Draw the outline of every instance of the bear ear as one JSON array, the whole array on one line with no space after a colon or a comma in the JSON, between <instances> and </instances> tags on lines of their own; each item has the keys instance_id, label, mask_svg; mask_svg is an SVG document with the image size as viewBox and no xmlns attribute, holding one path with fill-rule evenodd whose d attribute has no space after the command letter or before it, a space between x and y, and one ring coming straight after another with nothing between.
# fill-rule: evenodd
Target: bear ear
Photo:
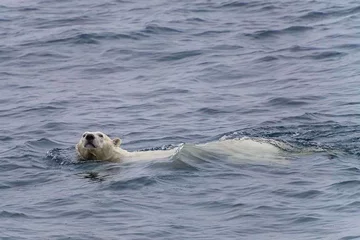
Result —
<instances>
[{"instance_id":1,"label":"bear ear","mask_svg":"<svg viewBox=\"0 0 360 240\"><path fill-rule=\"evenodd\" d=\"M118 138L116 138L112 140L114 145L116 146L120 146L121 142L122 141Z\"/></svg>"}]
</instances>

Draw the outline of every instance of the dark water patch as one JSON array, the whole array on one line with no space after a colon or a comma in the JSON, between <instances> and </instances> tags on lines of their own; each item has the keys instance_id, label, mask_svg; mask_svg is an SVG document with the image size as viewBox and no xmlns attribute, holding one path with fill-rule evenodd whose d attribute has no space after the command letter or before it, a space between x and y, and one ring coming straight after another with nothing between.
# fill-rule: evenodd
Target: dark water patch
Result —
<instances>
[{"instance_id":1,"label":"dark water patch","mask_svg":"<svg viewBox=\"0 0 360 240\"><path fill-rule=\"evenodd\" d=\"M222 109L210 108L200 108L202 109L198 109L197 112L202 114L211 115L225 114L229 112Z\"/></svg>"},{"instance_id":2,"label":"dark water patch","mask_svg":"<svg viewBox=\"0 0 360 240\"><path fill-rule=\"evenodd\" d=\"M306 26L293 26L286 28L280 31L287 33L291 33L302 32L310 30L314 29L312 28L314 27Z\"/></svg>"},{"instance_id":3,"label":"dark water patch","mask_svg":"<svg viewBox=\"0 0 360 240\"><path fill-rule=\"evenodd\" d=\"M14 138L10 136L1 136L0 134L0 141L4 142L13 140Z\"/></svg>"},{"instance_id":4,"label":"dark water patch","mask_svg":"<svg viewBox=\"0 0 360 240\"><path fill-rule=\"evenodd\" d=\"M302 99L294 99L281 97L278 97L268 100L267 104L270 106L278 106L289 107L300 106L309 104L310 103L306 101L302 101Z\"/></svg>"},{"instance_id":5,"label":"dark water patch","mask_svg":"<svg viewBox=\"0 0 360 240\"><path fill-rule=\"evenodd\" d=\"M221 35L231 32L231 31L224 30L222 31L215 31L211 30L213 31L206 31L199 33L194 34L194 36L201 37L199 36L210 37L220 35Z\"/></svg>"},{"instance_id":6,"label":"dark water patch","mask_svg":"<svg viewBox=\"0 0 360 240\"><path fill-rule=\"evenodd\" d=\"M360 48L360 44L354 43L350 43L346 44L341 44L333 46L336 48L343 49L359 50Z\"/></svg>"},{"instance_id":7,"label":"dark water patch","mask_svg":"<svg viewBox=\"0 0 360 240\"><path fill-rule=\"evenodd\" d=\"M87 44L93 45L91 44L100 44L100 41L108 40L106 41L115 40L127 39L132 40L137 40L145 36L139 33L121 34L109 32L105 32L103 33L84 33L70 34L72 36L67 37L63 37L63 35L68 35L68 34L64 34L48 40L26 42L21 44L23 46L41 46L46 45L61 44L74 44L78 45Z\"/></svg>"},{"instance_id":8,"label":"dark water patch","mask_svg":"<svg viewBox=\"0 0 360 240\"><path fill-rule=\"evenodd\" d=\"M314 182L310 181L302 180L298 180L296 181L292 181L288 183L289 185L302 186L306 186L314 184Z\"/></svg>"},{"instance_id":9,"label":"dark water patch","mask_svg":"<svg viewBox=\"0 0 360 240\"><path fill-rule=\"evenodd\" d=\"M25 215L27 214L17 212L1 211L0 214L0 218L6 218L4 219L11 218L32 218L32 217Z\"/></svg>"},{"instance_id":10,"label":"dark water patch","mask_svg":"<svg viewBox=\"0 0 360 240\"><path fill-rule=\"evenodd\" d=\"M301 52L310 51L321 50L321 49L316 47L302 46L296 45L294 46L293 46L287 49L288 50L292 52Z\"/></svg>"},{"instance_id":11,"label":"dark water patch","mask_svg":"<svg viewBox=\"0 0 360 240\"><path fill-rule=\"evenodd\" d=\"M279 189L273 191L274 194L282 196L291 198L308 199L313 199L318 197L323 194L323 192L319 190L309 190L298 192L294 192L294 190Z\"/></svg>"},{"instance_id":12,"label":"dark water patch","mask_svg":"<svg viewBox=\"0 0 360 240\"><path fill-rule=\"evenodd\" d=\"M96 33L88 34L90 38L92 38L98 40L117 40L124 39L137 40L141 39L142 36L143 38L143 35L135 34L137 33L131 34L133 33L128 34L122 33L104 32L100 33Z\"/></svg>"},{"instance_id":13,"label":"dark water patch","mask_svg":"<svg viewBox=\"0 0 360 240\"><path fill-rule=\"evenodd\" d=\"M79 34L75 36L67 38L60 38L49 40L43 43L46 44L63 43L82 44L99 44L99 41L97 41L94 35L95 34L87 34L83 33L85 34Z\"/></svg>"},{"instance_id":14,"label":"dark water patch","mask_svg":"<svg viewBox=\"0 0 360 240\"><path fill-rule=\"evenodd\" d=\"M356 167L351 167L347 168L341 170L344 171L348 173L352 173L359 174L360 173L360 169Z\"/></svg>"},{"instance_id":15,"label":"dark water patch","mask_svg":"<svg viewBox=\"0 0 360 240\"><path fill-rule=\"evenodd\" d=\"M197 22L201 23L206 22L206 20L202 18L198 17L193 17L195 18L191 18L185 19L189 22Z\"/></svg>"},{"instance_id":16,"label":"dark water patch","mask_svg":"<svg viewBox=\"0 0 360 240\"><path fill-rule=\"evenodd\" d=\"M132 11L144 11L145 9L145 11L150 9L152 8L146 7L138 7L134 8L128 10L131 12Z\"/></svg>"},{"instance_id":17,"label":"dark water patch","mask_svg":"<svg viewBox=\"0 0 360 240\"><path fill-rule=\"evenodd\" d=\"M218 8L241 8L246 6L250 3L245 2L235 1L228 1L230 2L225 2L219 5Z\"/></svg>"},{"instance_id":18,"label":"dark water patch","mask_svg":"<svg viewBox=\"0 0 360 240\"><path fill-rule=\"evenodd\" d=\"M337 211L343 213L350 213L354 211L358 211L357 210L360 206L360 201L352 201L348 203L346 203L346 201L344 202L338 206L334 207L333 207L335 211Z\"/></svg>"},{"instance_id":19,"label":"dark water patch","mask_svg":"<svg viewBox=\"0 0 360 240\"><path fill-rule=\"evenodd\" d=\"M89 67L85 67L83 70L83 72L90 74L111 74L115 73L127 71L125 70L127 69L121 66L112 66L112 64L105 64L101 63L94 66Z\"/></svg>"},{"instance_id":20,"label":"dark water patch","mask_svg":"<svg viewBox=\"0 0 360 240\"><path fill-rule=\"evenodd\" d=\"M330 18L343 16L347 16L358 13L360 10L360 6L355 6L357 7L347 8L340 8L337 10L333 10L330 8L329 10L325 11L311 11L305 14L300 17L301 19L310 20L322 20L326 18Z\"/></svg>"},{"instance_id":21,"label":"dark water patch","mask_svg":"<svg viewBox=\"0 0 360 240\"><path fill-rule=\"evenodd\" d=\"M323 194L323 192L318 190L307 190L309 191L305 191L293 194L288 195L288 196L296 198L300 198L309 199L315 198L322 194Z\"/></svg>"},{"instance_id":22,"label":"dark water patch","mask_svg":"<svg viewBox=\"0 0 360 240\"><path fill-rule=\"evenodd\" d=\"M54 20L38 19L37 19L39 23L37 26L37 28L42 29L50 29L56 27L74 26L79 25L79 26L83 26L92 22L90 17L86 16L78 16L80 17L62 18Z\"/></svg>"},{"instance_id":23,"label":"dark water patch","mask_svg":"<svg viewBox=\"0 0 360 240\"><path fill-rule=\"evenodd\" d=\"M358 209L360 206L360 201L354 201L350 203L345 206L343 206L344 209L349 208L355 209L353 208Z\"/></svg>"},{"instance_id":24,"label":"dark water patch","mask_svg":"<svg viewBox=\"0 0 360 240\"><path fill-rule=\"evenodd\" d=\"M173 53L169 54L170 55L160 57L160 58L156 60L160 62L174 61L181 60L183 59L192 57L197 56L202 54L204 52L197 50L194 50L190 51L185 51Z\"/></svg>"},{"instance_id":25,"label":"dark water patch","mask_svg":"<svg viewBox=\"0 0 360 240\"><path fill-rule=\"evenodd\" d=\"M312 11L310 12L309 12L301 16L300 18L308 20L312 20L323 19L327 17L330 13L323 12L319 11Z\"/></svg>"},{"instance_id":26,"label":"dark water patch","mask_svg":"<svg viewBox=\"0 0 360 240\"><path fill-rule=\"evenodd\" d=\"M359 105L360 103L360 102L344 102L346 103L337 104L340 106L346 106ZM353 115L354 116L358 116L358 114L346 114L349 116Z\"/></svg>"},{"instance_id":27,"label":"dark water patch","mask_svg":"<svg viewBox=\"0 0 360 240\"><path fill-rule=\"evenodd\" d=\"M312 27L304 26L293 26L279 30L265 30L257 31L253 33L245 34L247 36L251 37L255 39L261 39L275 37L279 37L283 35L289 35L296 34L311 30L313 29Z\"/></svg>"},{"instance_id":28,"label":"dark water patch","mask_svg":"<svg viewBox=\"0 0 360 240\"><path fill-rule=\"evenodd\" d=\"M80 176L86 179L88 179L92 181L100 182L104 181L106 176L102 176L97 172L90 172L92 171L80 174Z\"/></svg>"},{"instance_id":29,"label":"dark water patch","mask_svg":"<svg viewBox=\"0 0 360 240\"><path fill-rule=\"evenodd\" d=\"M8 185L10 184L0 183L0 190L10 189L12 186Z\"/></svg>"},{"instance_id":30,"label":"dark water patch","mask_svg":"<svg viewBox=\"0 0 360 240\"><path fill-rule=\"evenodd\" d=\"M139 176L141 177L137 177L130 179L120 180L114 181L108 184L107 189L115 191L132 190L138 190L142 188L147 187L151 185L156 184L156 179L150 176Z\"/></svg>"},{"instance_id":31,"label":"dark water patch","mask_svg":"<svg viewBox=\"0 0 360 240\"><path fill-rule=\"evenodd\" d=\"M268 5L266 6L262 6L260 10L265 11L273 11L273 10L281 8L281 7L274 5Z\"/></svg>"},{"instance_id":32,"label":"dark water patch","mask_svg":"<svg viewBox=\"0 0 360 240\"><path fill-rule=\"evenodd\" d=\"M39 8L33 7L20 7L22 8L17 8L18 11L23 12L36 11L41 10Z\"/></svg>"},{"instance_id":33,"label":"dark water patch","mask_svg":"<svg viewBox=\"0 0 360 240\"><path fill-rule=\"evenodd\" d=\"M264 56L266 57L262 57L256 60L256 61L261 62L270 62L274 61L279 60L279 56Z\"/></svg>"},{"instance_id":34,"label":"dark water patch","mask_svg":"<svg viewBox=\"0 0 360 240\"><path fill-rule=\"evenodd\" d=\"M315 222L320 220L321 219L317 217L307 216L299 216L301 217L297 217L292 220L292 223L297 224L302 224L311 222Z\"/></svg>"},{"instance_id":35,"label":"dark water patch","mask_svg":"<svg viewBox=\"0 0 360 240\"><path fill-rule=\"evenodd\" d=\"M156 24L148 24L143 31L144 33L149 34L172 34L181 33L181 31L173 28L160 26Z\"/></svg>"},{"instance_id":36,"label":"dark water patch","mask_svg":"<svg viewBox=\"0 0 360 240\"><path fill-rule=\"evenodd\" d=\"M305 58L309 58L308 57L315 60L334 59L336 60L342 57L347 55L347 53L335 51L327 51L323 52L315 53L309 56L305 56Z\"/></svg>"},{"instance_id":37,"label":"dark water patch","mask_svg":"<svg viewBox=\"0 0 360 240\"><path fill-rule=\"evenodd\" d=\"M212 47L211 48L211 49L216 50L236 50L244 48L243 46L237 45L232 45L222 44L218 44L220 45L216 45Z\"/></svg>"},{"instance_id":38,"label":"dark water patch","mask_svg":"<svg viewBox=\"0 0 360 240\"><path fill-rule=\"evenodd\" d=\"M155 96L168 95L183 94L185 95L190 93L192 92L188 89L182 88L161 88L154 91L148 92L148 94ZM173 99L167 99L169 103L170 102L174 100Z\"/></svg>"},{"instance_id":39,"label":"dark water patch","mask_svg":"<svg viewBox=\"0 0 360 240\"><path fill-rule=\"evenodd\" d=\"M62 54L55 52L30 52L32 53L27 53L21 56L18 57L21 59L26 59L41 58L46 59L50 58L57 59L67 59L70 57L67 55Z\"/></svg>"},{"instance_id":40,"label":"dark water patch","mask_svg":"<svg viewBox=\"0 0 360 240\"><path fill-rule=\"evenodd\" d=\"M359 239L360 237L360 235L354 235L350 236L346 236L339 239L340 240L348 240Z\"/></svg>"},{"instance_id":41,"label":"dark water patch","mask_svg":"<svg viewBox=\"0 0 360 240\"><path fill-rule=\"evenodd\" d=\"M360 188L360 180L350 180L346 181L343 181L335 183L330 186L330 188L342 188L340 189L349 188Z\"/></svg>"}]
</instances>

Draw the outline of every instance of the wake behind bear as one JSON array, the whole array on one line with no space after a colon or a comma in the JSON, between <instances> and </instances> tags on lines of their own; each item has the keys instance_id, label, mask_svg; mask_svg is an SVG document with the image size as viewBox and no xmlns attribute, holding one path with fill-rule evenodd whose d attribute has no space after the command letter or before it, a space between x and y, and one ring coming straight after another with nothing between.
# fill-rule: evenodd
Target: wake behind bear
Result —
<instances>
[{"instance_id":1,"label":"wake behind bear","mask_svg":"<svg viewBox=\"0 0 360 240\"><path fill-rule=\"evenodd\" d=\"M190 145L188 144L183 144L176 148L167 150L141 151L136 151L132 152L125 150L120 147L121 141L119 138L112 139L102 132L85 132L79 141L76 145L76 150L79 160L91 160L114 161L119 162L129 160L149 160L168 159L177 154L181 154L183 149ZM242 139L221 140L203 144L191 145L191 147L210 153L226 155L229 159L238 160L247 160L279 162L283 163L287 161L283 154L282 150L274 144L274 140L259 139L241 138Z\"/></svg>"}]
</instances>

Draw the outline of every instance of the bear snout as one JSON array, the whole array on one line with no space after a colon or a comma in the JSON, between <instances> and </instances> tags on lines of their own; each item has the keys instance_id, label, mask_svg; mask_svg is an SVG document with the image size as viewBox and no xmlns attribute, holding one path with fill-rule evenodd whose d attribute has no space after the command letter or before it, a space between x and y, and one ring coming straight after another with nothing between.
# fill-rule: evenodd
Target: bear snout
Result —
<instances>
[{"instance_id":1,"label":"bear snout","mask_svg":"<svg viewBox=\"0 0 360 240\"><path fill-rule=\"evenodd\" d=\"M85 139L89 141L91 141L95 139L95 136L92 134L87 134Z\"/></svg>"}]
</instances>

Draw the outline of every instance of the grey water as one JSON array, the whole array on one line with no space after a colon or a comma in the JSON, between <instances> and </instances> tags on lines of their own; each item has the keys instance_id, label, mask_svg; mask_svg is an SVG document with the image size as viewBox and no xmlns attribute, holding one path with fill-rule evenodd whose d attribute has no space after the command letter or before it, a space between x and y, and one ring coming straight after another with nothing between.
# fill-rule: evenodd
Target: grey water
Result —
<instances>
[{"instance_id":1,"label":"grey water","mask_svg":"<svg viewBox=\"0 0 360 240\"><path fill-rule=\"evenodd\" d=\"M79 1L33 0L0 0L0 239L269 239L360 239L360 149L360 94L360 5L359 1L309 0L255 0L137 1L129 0ZM189 152L176 159L127 163L80 162L76 159L74 146L84 131L101 131L123 140L122 147L128 150L168 149L183 143L195 144L243 137L271 139L293 145L298 151L287 165L262 162L231 163L219 157ZM321 149L321 151L302 153L305 148Z\"/></svg>"}]
</instances>

